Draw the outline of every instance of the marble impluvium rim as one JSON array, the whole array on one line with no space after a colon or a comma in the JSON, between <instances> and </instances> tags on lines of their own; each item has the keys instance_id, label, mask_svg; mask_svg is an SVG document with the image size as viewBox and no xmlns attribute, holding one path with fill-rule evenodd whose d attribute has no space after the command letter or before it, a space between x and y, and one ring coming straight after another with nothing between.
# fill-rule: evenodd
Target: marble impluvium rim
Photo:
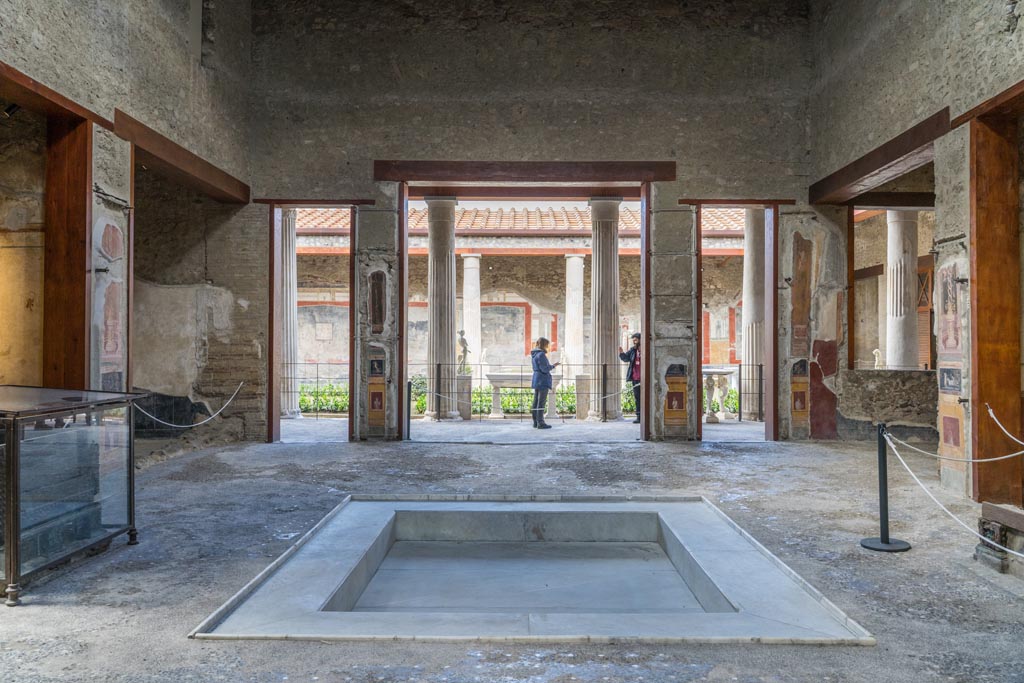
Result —
<instances>
[{"instance_id":1,"label":"marble impluvium rim","mask_svg":"<svg viewBox=\"0 0 1024 683\"><path fill-rule=\"evenodd\" d=\"M200 624L189 637L213 639L252 639L387 640L605 642L634 639L649 642L740 642L872 645L875 639L702 496L537 496L457 494L453 495L354 495L346 498L276 560ZM569 541L577 530L585 535L577 540L651 540L628 536L639 533L649 536L651 519L657 519L660 543L704 609L693 614L593 613L429 612L358 612L324 609L329 603L353 606L396 540L396 518L400 535L427 533L425 540L487 540L488 533L514 534L517 522L507 515L531 515L561 540ZM615 518L607 513L645 513Z\"/></svg>"}]
</instances>

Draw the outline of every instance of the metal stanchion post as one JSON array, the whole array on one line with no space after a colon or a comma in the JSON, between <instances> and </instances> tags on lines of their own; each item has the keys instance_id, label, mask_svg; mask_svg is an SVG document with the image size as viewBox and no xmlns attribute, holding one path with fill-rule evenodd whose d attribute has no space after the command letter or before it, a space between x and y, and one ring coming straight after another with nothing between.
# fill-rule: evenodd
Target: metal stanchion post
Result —
<instances>
[{"instance_id":1,"label":"metal stanchion post","mask_svg":"<svg viewBox=\"0 0 1024 683\"><path fill-rule=\"evenodd\" d=\"M887 443L885 439L886 427L885 423L879 423L877 432L879 507L880 537L864 538L860 544L866 549L883 552L904 552L911 548L910 543L897 539L891 539L889 533L889 518L887 480Z\"/></svg>"},{"instance_id":2,"label":"metal stanchion post","mask_svg":"<svg viewBox=\"0 0 1024 683\"><path fill-rule=\"evenodd\" d=\"M436 363L434 387L435 420L441 421L441 363Z\"/></svg>"},{"instance_id":3,"label":"metal stanchion post","mask_svg":"<svg viewBox=\"0 0 1024 683\"><path fill-rule=\"evenodd\" d=\"M602 422L607 422L607 393L608 395L607 386L607 363L602 364L601 389L601 404Z\"/></svg>"},{"instance_id":4,"label":"metal stanchion post","mask_svg":"<svg viewBox=\"0 0 1024 683\"><path fill-rule=\"evenodd\" d=\"M743 405L743 376L742 369L743 365L739 363L738 368L738 406L737 421L742 423Z\"/></svg>"},{"instance_id":5,"label":"metal stanchion post","mask_svg":"<svg viewBox=\"0 0 1024 683\"><path fill-rule=\"evenodd\" d=\"M763 388L763 364L758 364L757 369L757 384L758 406L758 417L759 421L764 421L763 402L764 391Z\"/></svg>"},{"instance_id":6,"label":"metal stanchion post","mask_svg":"<svg viewBox=\"0 0 1024 683\"><path fill-rule=\"evenodd\" d=\"M411 440L411 421L412 399L412 390L413 384L411 380L407 381L406 394L406 403L405 420L406 424L405 435L406 440Z\"/></svg>"}]
</instances>

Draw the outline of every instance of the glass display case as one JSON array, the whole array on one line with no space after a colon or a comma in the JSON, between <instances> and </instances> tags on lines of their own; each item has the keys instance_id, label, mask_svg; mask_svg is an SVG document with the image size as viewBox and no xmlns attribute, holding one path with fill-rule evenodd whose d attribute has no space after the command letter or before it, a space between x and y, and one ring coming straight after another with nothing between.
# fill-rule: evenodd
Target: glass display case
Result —
<instances>
[{"instance_id":1,"label":"glass display case","mask_svg":"<svg viewBox=\"0 0 1024 683\"><path fill-rule=\"evenodd\" d=\"M34 574L67 560L71 555L108 545L113 537L127 532L129 545L138 542L134 521L134 499L133 402L148 394L104 392L0 385L0 467L3 473L0 492L0 513L3 523L0 539L0 566L4 571L3 585L8 606L18 605L23 582Z\"/></svg>"}]
</instances>

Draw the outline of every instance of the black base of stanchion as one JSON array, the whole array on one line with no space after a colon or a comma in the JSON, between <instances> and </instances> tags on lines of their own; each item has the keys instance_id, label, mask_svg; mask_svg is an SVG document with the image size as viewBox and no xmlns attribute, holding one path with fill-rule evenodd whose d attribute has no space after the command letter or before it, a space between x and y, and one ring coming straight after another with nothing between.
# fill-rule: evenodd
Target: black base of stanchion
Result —
<instances>
[{"instance_id":1,"label":"black base of stanchion","mask_svg":"<svg viewBox=\"0 0 1024 683\"><path fill-rule=\"evenodd\" d=\"M897 552L904 552L911 549L911 545L905 541L897 539L890 539L889 543L884 543L881 539L877 537L863 539L859 544L864 548L875 551L896 553Z\"/></svg>"}]
</instances>

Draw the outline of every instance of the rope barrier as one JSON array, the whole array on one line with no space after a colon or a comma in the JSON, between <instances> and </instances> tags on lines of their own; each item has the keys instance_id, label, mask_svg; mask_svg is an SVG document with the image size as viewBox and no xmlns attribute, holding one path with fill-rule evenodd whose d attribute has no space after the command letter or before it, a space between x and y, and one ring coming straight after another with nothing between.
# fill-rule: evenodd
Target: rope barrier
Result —
<instances>
[{"instance_id":1,"label":"rope barrier","mask_svg":"<svg viewBox=\"0 0 1024 683\"><path fill-rule=\"evenodd\" d=\"M895 446L889 434L885 433L884 438L903 467L917 484L933 502L951 518L970 533L980 539L987 545L997 548L1005 552L1020 558L1024 559L1024 553L1018 552L996 543L987 538L972 528L953 513L937 499L925 485L920 480L907 464Z\"/></svg>"},{"instance_id":2,"label":"rope barrier","mask_svg":"<svg viewBox=\"0 0 1024 683\"><path fill-rule=\"evenodd\" d=\"M207 418L200 422L186 425L179 425L167 422L154 416L136 404L135 408L154 421L173 428L185 429L200 426L211 421L223 412L235 398L244 384L244 382L240 382L235 391L223 406L218 410Z\"/></svg>"},{"instance_id":3,"label":"rope barrier","mask_svg":"<svg viewBox=\"0 0 1024 683\"><path fill-rule=\"evenodd\" d=\"M1006 436L1019 445L1024 445L1024 442L1012 435L998 419L990 405L985 403L989 415L996 423Z\"/></svg>"},{"instance_id":4,"label":"rope barrier","mask_svg":"<svg viewBox=\"0 0 1024 683\"><path fill-rule=\"evenodd\" d=\"M1000 461L1024 455L1024 451L1020 451L999 457L974 459L970 458L959 458L941 455L923 450L897 438L887 431L886 436L907 448L926 456L942 460L969 463L979 463Z\"/></svg>"}]
</instances>

